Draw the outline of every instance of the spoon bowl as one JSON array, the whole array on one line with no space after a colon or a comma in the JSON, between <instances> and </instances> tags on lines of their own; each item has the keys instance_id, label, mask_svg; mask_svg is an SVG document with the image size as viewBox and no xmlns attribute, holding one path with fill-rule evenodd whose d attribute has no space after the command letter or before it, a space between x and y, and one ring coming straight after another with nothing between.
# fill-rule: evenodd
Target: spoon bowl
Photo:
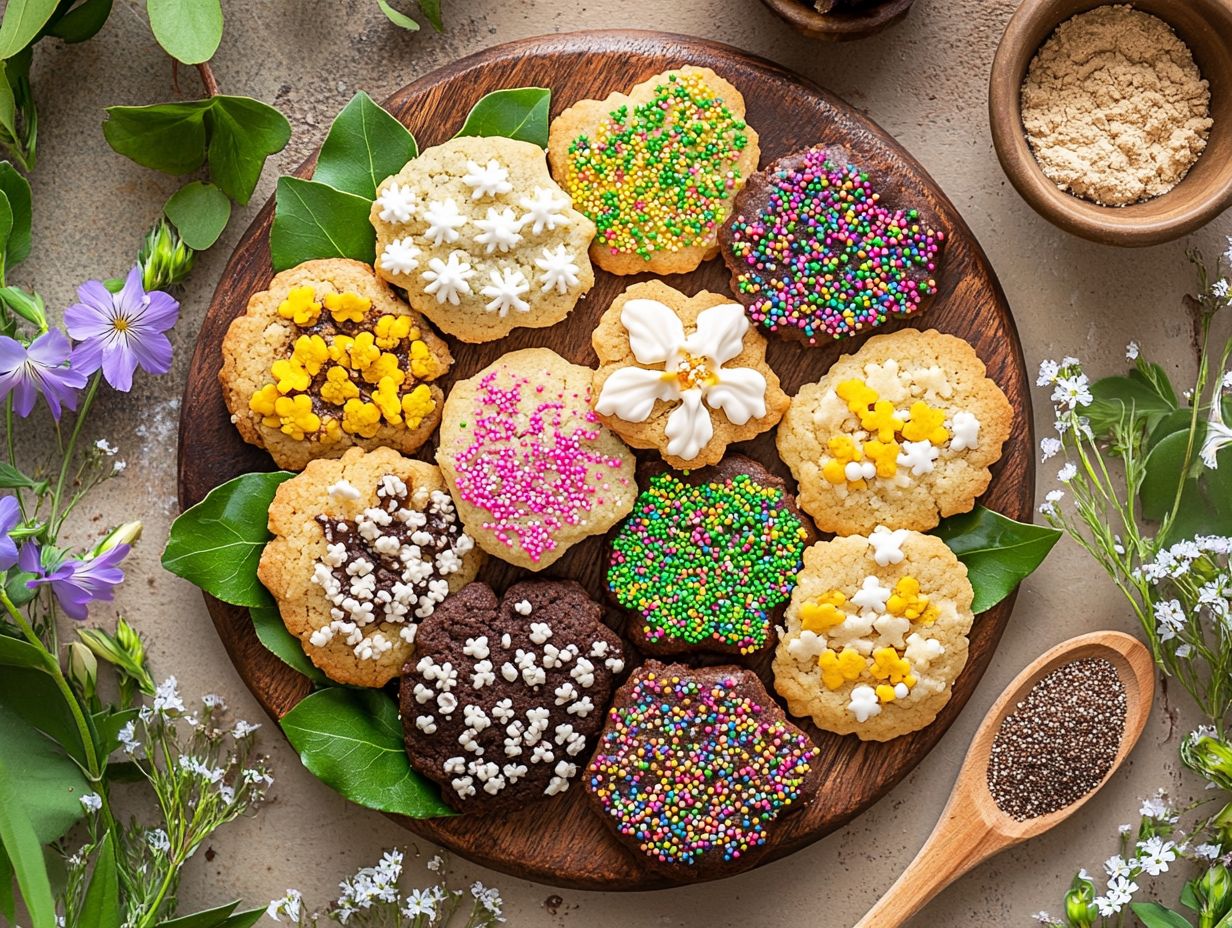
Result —
<instances>
[{"instance_id":1,"label":"spoon bowl","mask_svg":"<svg viewBox=\"0 0 1232 928\"><path fill-rule=\"evenodd\" d=\"M1149 650L1138 640L1124 633L1106 631L1083 635L1061 643L1036 659L1015 678L993 705L973 739L948 802L934 830L912 863L856 928L895 928L905 923L944 887L993 855L1049 831L1079 810L1114 775L1137 742L1148 719L1154 695L1154 664ZM1114 668L1126 693L1126 720L1116 757L1101 782L1081 798L1060 810L1020 822L999 808L987 786L987 772L993 743L1002 723L1041 678L1064 665L1085 658L1106 659Z\"/></svg>"}]
</instances>

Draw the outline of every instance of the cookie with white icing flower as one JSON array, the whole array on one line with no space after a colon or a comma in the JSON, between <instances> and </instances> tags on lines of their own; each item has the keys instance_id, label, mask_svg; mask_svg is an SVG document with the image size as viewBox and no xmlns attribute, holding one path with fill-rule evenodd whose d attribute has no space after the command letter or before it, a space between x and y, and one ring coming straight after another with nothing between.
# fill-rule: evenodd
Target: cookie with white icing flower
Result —
<instances>
[{"instance_id":1,"label":"cookie with white icing flower","mask_svg":"<svg viewBox=\"0 0 1232 928\"><path fill-rule=\"evenodd\" d=\"M594 377L595 409L605 423L633 447L658 449L666 462L677 469L691 469L717 463L730 443L747 440L775 426L791 403L765 359L766 340L751 327L742 307L724 296L703 290L691 298L657 280L631 285L604 313L591 338L600 363Z\"/></svg>"},{"instance_id":2,"label":"cookie with white icing flower","mask_svg":"<svg viewBox=\"0 0 1232 928\"><path fill-rule=\"evenodd\" d=\"M550 566L578 541L606 531L630 511L636 492L633 454L599 419L591 407L591 368L572 364L546 347L508 353L472 377L455 384L447 400L436 457L468 530L485 550L507 562L536 571Z\"/></svg>"},{"instance_id":3,"label":"cookie with white icing flower","mask_svg":"<svg viewBox=\"0 0 1232 928\"><path fill-rule=\"evenodd\" d=\"M965 567L939 538L903 529L891 530L879 525L870 535L841 537L809 547L785 619L785 627L773 663L775 686L793 715L811 717L818 728L871 741L886 741L928 726L950 699L953 682L967 662L973 593Z\"/></svg>"},{"instance_id":4,"label":"cookie with white icing flower","mask_svg":"<svg viewBox=\"0 0 1232 928\"><path fill-rule=\"evenodd\" d=\"M440 784L444 800L461 812L507 810L564 793L573 786L593 746L625 659L619 637L603 624L603 611L576 582L532 581L513 585L500 600L487 585L475 582L448 599L420 628L414 657L406 665L399 688L406 749L415 770Z\"/></svg>"},{"instance_id":5,"label":"cookie with white icing flower","mask_svg":"<svg viewBox=\"0 0 1232 928\"><path fill-rule=\"evenodd\" d=\"M346 258L309 261L276 275L265 290L251 296L245 313L232 320L222 344L223 363L219 375L226 405L243 439L267 450L280 467L299 471L314 457L337 457L354 446L370 449L387 446L408 454L426 442L440 419L443 394L435 382L447 372L453 361L446 344L366 265Z\"/></svg>"},{"instance_id":6,"label":"cookie with white icing flower","mask_svg":"<svg viewBox=\"0 0 1232 928\"><path fill-rule=\"evenodd\" d=\"M269 511L269 528L274 536L262 554L257 575L277 600L283 623L300 642L309 658L330 678L343 684L378 687L393 679L412 652L419 623L433 614L446 597L472 581L485 557L465 531L438 468L409 459L386 447L369 452L354 447L337 460L313 460L301 474L280 485Z\"/></svg>"},{"instance_id":7,"label":"cookie with white icing flower","mask_svg":"<svg viewBox=\"0 0 1232 928\"><path fill-rule=\"evenodd\" d=\"M562 321L595 281L587 250L595 231L593 223L573 207L570 200L548 173L543 150L534 144L501 137L461 137L423 151L397 174L381 182L369 217L376 230L377 273L405 291L411 304L447 333L467 342L485 342L504 336L516 327L543 328Z\"/></svg>"},{"instance_id":8,"label":"cookie with white icing flower","mask_svg":"<svg viewBox=\"0 0 1232 928\"><path fill-rule=\"evenodd\" d=\"M603 100L581 100L563 111L551 123L548 150L553 175L571 197L575 206L593 220L598 231L590 251L593 262L611 273L624 275L648 272L662 275L689 272L718 253L718 231L731 209L732 201L759 162L758 134L744 122L745 102L736 87L710 69L691 66L656 74L625 93L613 93Z\"/></svg>"},{"instance_id":9,"label":"cookie with white icing flower","mask_svg":"<svg viewBox=\"0 0 1232 928\"><path fill-rule=\"evenodd\" d=\"M841 534L868 533L878 524L923 531L934 528L943 517L969 511L991 481L990 467L999 459L1013 420L1013 411L1004 393L986 374L986 368L967 341L931 330L906 329L869 339L856 353L842 356L818 383L804 385L794 399L777 432L777 449L799 483L799 505L814 518L820 531Z\"/></svg>"},{"instance_id":10,"label":"cookie with white icing flower","mask_svg":"<svg viewBox=\"0 0 1232 928\"><path fill-rule=\"evenodd\" d=\"M753 671L733 665L699 668L650 661L638 668L617 692L602 735L585 774L589 796L618 840L643 856L651 868L678 878L695 879L717 876L738 860L742 864L761 853L771 834L815 797L822 777L818 749L804 732L792 724Z\"/></svg>"}]
</instances>

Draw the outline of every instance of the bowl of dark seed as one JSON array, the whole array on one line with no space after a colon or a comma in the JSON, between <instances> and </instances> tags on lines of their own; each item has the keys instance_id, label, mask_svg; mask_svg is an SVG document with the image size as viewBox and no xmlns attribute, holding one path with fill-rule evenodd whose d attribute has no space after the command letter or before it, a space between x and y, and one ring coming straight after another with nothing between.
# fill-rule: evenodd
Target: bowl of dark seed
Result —
<instances>
[{"instance_id":1,"label":"bowl of dark seed","mask_svg":"<svg viewBox=\"0 0 1232 928\"><path fill-rule=\"evenodd\" d=\"M862 38L872 35L903 19L911 8L913 0L763 0L764 4L801 33L811 38L829 41L843 41Z\"/></svg>"}]
</instances>

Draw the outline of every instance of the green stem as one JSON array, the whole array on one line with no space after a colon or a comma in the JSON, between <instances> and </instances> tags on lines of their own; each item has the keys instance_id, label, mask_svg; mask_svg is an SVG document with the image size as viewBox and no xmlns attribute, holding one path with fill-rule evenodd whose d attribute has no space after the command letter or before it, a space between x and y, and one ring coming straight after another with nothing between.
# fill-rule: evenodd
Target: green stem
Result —
<instances>
[{"instance_id":1,"label":"green stem","mask_svg":"<svg viewBox=\"0 0 1232 928\"><path fill-rule=\"evenodd\" d=\"M8 463L13 467L17 469L13 401L11 394L6 398L5 409L5 420L7 453ZM18 502L23 521L28 518L24 499L21 491L16 491L15 496Z\"/></svg>"},{"instance_id":2,"label":"green stem","mask_svg":"<svg viewBox=\"0 0 1232 928\"><path fill-rule=\"evenodd\" d=\"M63 517L57 518L63 493L74 456L77 442L82 428L95 397L101 380L101 372L96 372L91 378L82 404L76 415L73 428L63 453L60 470L51 504L51 513L47 523L50 537L55 538L58 534L63 521Z\"/></svg>"}]
</instances>

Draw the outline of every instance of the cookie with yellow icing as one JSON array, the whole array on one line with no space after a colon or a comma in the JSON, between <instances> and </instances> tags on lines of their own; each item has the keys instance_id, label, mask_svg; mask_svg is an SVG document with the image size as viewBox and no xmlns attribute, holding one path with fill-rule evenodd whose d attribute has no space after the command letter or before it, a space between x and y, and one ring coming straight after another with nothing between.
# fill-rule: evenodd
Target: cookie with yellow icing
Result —
<instances>
[{"instance_id":1,"label":"cookie with yellow icing","mask_svg":"<svg viewBox=\"0 0 1232 928\"><path fill-rule=\"evenodd\" d=\"M242 438L267 450L279 467L300 471L313 458L341 456L350 447L374 448L387 446L408 454L427 441L440 419L444 396L435 381L447 372L453 361L447 346L366 264L346 259L311 260L274 276L267 289L251 296L245 313L233 320L223 341L220 380L226 405Z\"/></svg>"},{"instance_id":2,"label":"cookie with yellow icing","mask_svg":"<svg viewBox=\"0 0 1232 928\"><path fill-rule=\"evenodd\" d=\"M548 173L543 149L531 143L500 137L461 137L426 150L379 186L369 217L376 231L377 272L386 280L405 290L411 305L448 334L473 344L498 339L517 327L540 328L560 322L595 283L587 252L596 227L573 207L570 200Z\"/></svg>"},{"instance_id":3,"label":"cookie with yellow icing","mask_svg":"<svg viewBox=\"0 0 1232 928\"><path fill-rule=\"evenodd\" d=\"M810 717L819 728L841 734L856 734L861 740L886 741L928 726L950 699L953 682L967 662L973 593L965 567L939 538L902 529L892 531L880 525L870 535L841 537L809 547L785 617L785 625L773 663L775 687L793 715Z\"/></svg>"},{"instance_id":4,"label":"cookie with yellow icing","mask_svg":"<svg viewBox=\"0 0 1232 928\"><path fill-rule=\"evenodd\" d=\"M990 482L990 468L1000 457L1012 424L1013 410L1001 389L986 374L985 366L967 341L937 332L907 329L869 339L856 353L842 356L818 383L805 385L794 399L777 432L777 447L799 483L798 500L823 532L840 534L867 533L879 524L922 531L935 527L942 517L969 511Z\"/></svg>"},{"instance_id":5,"label":"cookie with yellow icing","mask_svg":"<svg viewBox=\"0 0 1232 928\"><path fill-rule=\"evenodd\" d=\"M615 92L603 100L581 100L560 113L551 124L548 153L553 176L598 228L590 253L597 266L614 274L685 273L718 254L718 232L732 208L734 198L759 162L758 134L744 121L745 103L737 88L708 68L690 66L660 73L633 87L627 94Z\"/></svg>"},{"instance_id":6,"label":"cookie with yellow icing","mask_svg":"<svg viewBox=\"0 0 1232 928\"><path fill-rule=\"evenodd\" d=\"M765 358L766 339L752 328L741 306L723 295L704 291L690 297L656 280L630 286L603 314L591 338L600 363L594 377L595 410L603 421L633 447L657 449L668 464L677 469L692 469L718 463L730 443L744 441L770 429L779 421L790 402Z\"/></svg>"},{"instance_id":7,"label":"cookie with yellow icing","mask_svg":"<svg viewBox=\"0 0 1232 928\"><path fill-rule=\"evenodd\" d=\"M368 452L353 447L339 459L311 461L302 473L280 485L270 506L268 524L273 537L262 553L257 575L276 599L283 622L316 666L334 681L350 685L378 687L395 677L413 652L418 624L433 614L440 603L473 580L485 557L465 530L439 470L430 464L406 458L387 447Z\"/></svg>"}]
</instances>

